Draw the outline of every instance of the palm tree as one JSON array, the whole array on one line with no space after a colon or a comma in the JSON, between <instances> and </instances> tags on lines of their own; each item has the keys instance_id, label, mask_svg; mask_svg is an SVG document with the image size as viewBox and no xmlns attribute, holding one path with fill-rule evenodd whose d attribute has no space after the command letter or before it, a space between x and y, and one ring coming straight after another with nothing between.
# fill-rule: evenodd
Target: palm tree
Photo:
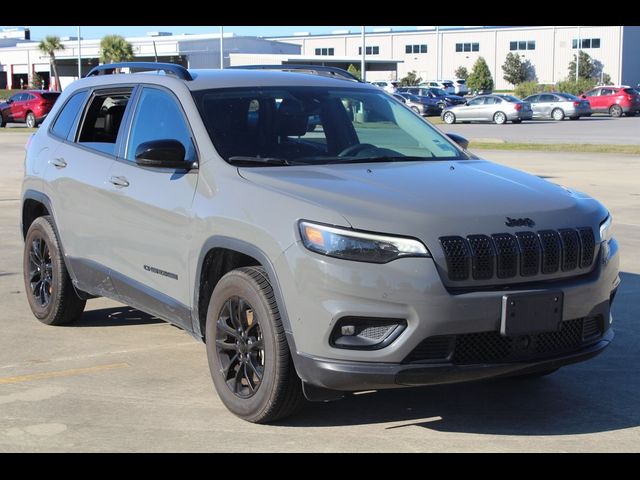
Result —
<instances>
[{"instance_id":1,"label":"palm tree","mask_svg":"<svg viewBox=\"0 0 640 480\"><path fill-rule=\"evenodd\" d=\"M133 59L133 49L131 44L126 39L119 35L108 35L103 37L100 43L100 61L103 63L113 63Z\"/></svg>"},{"instance_id":2,"label":"palm tree","mask_svg":"<svg viewBox=\"0 0 640 480\"><path fill-rule=\"evenodd\" d=\"M45 54L49 55L50 65L50 71L52 70L54 74L56 81L56 88L59 92L61 89L60 81L56 65L55 58L55 51L61 51L65 49L64 45L61 42L60 38L56 36L46 36L38 45L39 50Z\"/></svg>"}]
</instances>

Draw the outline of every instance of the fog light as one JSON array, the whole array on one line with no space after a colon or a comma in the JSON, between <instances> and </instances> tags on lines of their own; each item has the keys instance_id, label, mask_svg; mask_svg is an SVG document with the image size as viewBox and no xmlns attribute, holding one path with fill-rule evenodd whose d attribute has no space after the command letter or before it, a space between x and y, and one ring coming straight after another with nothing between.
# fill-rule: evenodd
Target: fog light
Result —
<instances>
[{"instance_id":1,"label":"fog light","mask_svg":"<svg viewBox=\"0 0 640 480\"><path fill-rule=\"evenodd\" d=\"M336 348L355 349L370 349L370 350L383 348L395 340L402 332L407 325L405 319L376 318L362 317L342 317L336 324L330 337L330 345Z\"/></svg>"}]
</instances>

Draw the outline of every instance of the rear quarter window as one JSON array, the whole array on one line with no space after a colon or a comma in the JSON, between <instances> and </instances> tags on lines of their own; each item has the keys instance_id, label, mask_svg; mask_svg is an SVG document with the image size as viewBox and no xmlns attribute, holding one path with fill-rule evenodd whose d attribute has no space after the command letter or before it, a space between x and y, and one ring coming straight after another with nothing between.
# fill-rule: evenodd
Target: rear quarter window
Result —
<instances>
[{"instance_id":1,"label":"rear quarter window","mask_svg":"<svg viewBox=\"0 0 640 480\"><path fill-rule=\"evenodd\" d=\"M70 98L62 108L55 121L51 131L54 135L62 139L67 139L76 119L78 116L87 97L88 93L87 91L82 91L71 96Z\"/></svg>"}]
</instances>

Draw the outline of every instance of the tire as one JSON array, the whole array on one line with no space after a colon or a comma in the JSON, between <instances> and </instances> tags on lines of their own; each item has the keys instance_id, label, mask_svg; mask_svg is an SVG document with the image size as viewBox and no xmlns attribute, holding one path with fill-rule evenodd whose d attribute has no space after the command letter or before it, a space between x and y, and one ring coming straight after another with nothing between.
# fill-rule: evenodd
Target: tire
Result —
<instances>
[{"instance_id":1,"label":"tire","mask_svg":"<svg viewBox=\"0 0 640 480\"><path fill-rule=\"evenodd\" d=\"M551 113L551 117L556 121L560 121L564 120L565 116L565 114L563 110L559 108L555 108Z\"/></svg>"},{"instance_id":2,"label":"tire","mask_svg":"<svg viewBox=\"0 0 640 480\"><path fill-rule=\"evenodd\" d=\"M612 117L621 117L623 114L623 108L618 105L613 105L609 108L609 112Z\"/></svg>"},{"instance_id":3,"label":"tire","mask_svg":"<svg viewBox=\"0 0 640 480\"><path fill-rule=\"evenodd\" d=\"M82 315L86 302L77 296L66 268L61 251L59 241L55 232L50 216L44 216L36 219L30 226L26 236L23 258L23 273L26 293L30 308L38 320L47 325L66 325L77 321Z\"/></svg>"},{"instance_id":4,"label":"tire","mask_svg":"<svg viewBox=\"0 0 640 480\"><path fill-rule=\"evenodd\" d=\"M27 127L30 128L35 128L37 124L35 115L31 112L28 112L26 116L25 122Z\"/></svg>"},{"instance_id":5,"label":"tire","mask_svg":"<svg viewBox=\"0 0 640 480\"><path fill-rule=\"evenodd\" d=\"M445 112L443 116L443 121L447 124L454 124L456 121L455 113L454 115L452 112L448 111L449 112Z\"/></svg>"},{"instance_id":6,"label":"tire","mask_svg":"<svg viewBox=\"0 0 640 480\"><path fill-rule=\"evenodd\" d=\"M0 128L2 128L6 127L6 123L7 123L2 115L0 113Z\"/></svg>"},{"instance_id":7,"label":"tire","mask_svg":"<svg viewBox=\"0 0 640 480\"><path fill-rule=\"evenodd\" d=\"M255 423L268 423L284 418L294 413L304 402L301 382L296 373L272 288L265 270L260 267L244 267L232 271L223 276L213 291L207 313L206 328L206 345L208 361L213 382L220 399L229 410L242 419ZM241 309L244 314L234 316L230 313Z\"/></svg>"},{"instance_id":8,"label":"tire","mask_svg":"<svg viewBox=\"0 0 640 480\"><path fill-rule=\"evenodd\" d=\"M497 124L500 125L507 123L507 119L506 115L502 112L496 112L493 117L493 121Z\"/></svg>"}]
</instances>

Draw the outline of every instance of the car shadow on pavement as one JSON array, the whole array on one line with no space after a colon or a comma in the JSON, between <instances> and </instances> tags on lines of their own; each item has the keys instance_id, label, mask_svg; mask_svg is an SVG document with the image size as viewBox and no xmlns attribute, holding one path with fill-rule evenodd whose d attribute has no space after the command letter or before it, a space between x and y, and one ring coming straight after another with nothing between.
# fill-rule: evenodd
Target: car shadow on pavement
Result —
<instances>
[{"instance_id":1,"label":"car shadow on pavement","mask_svg":"<svg viewBox=\"0 0 640 480\"><path fill-rule=\"evenodd\" d=\"M75 328L80 327L102 327L152 324L163 323L163 320L130 307L124 306L118 307L85 311L79 321L70 325Z\"/></svg>"},{"instance_id":2,"label":"car shadow on pavement","mask_svg":"<svg viewBox=\"0 0 640 480\"><path fill-rule=\"evenodd\" d=\"M464 384L382 391L348 396L342 401L330 403L308 403L298 415L278 424L283 427L327 427L384 423L393 423L384 429L395 429L420 427L443 432L457 432L500 435L562 435L592 433L630 428L640 426L640 349L636 348L640 341L640 333L637 324L640 308L636 300L640 294L640 274L621 273L622 282L613 307L615 338L610 347L598 357L585 362L565 367L551 375L536 379L504 379Z\"/></svg>"}]
</instances>

